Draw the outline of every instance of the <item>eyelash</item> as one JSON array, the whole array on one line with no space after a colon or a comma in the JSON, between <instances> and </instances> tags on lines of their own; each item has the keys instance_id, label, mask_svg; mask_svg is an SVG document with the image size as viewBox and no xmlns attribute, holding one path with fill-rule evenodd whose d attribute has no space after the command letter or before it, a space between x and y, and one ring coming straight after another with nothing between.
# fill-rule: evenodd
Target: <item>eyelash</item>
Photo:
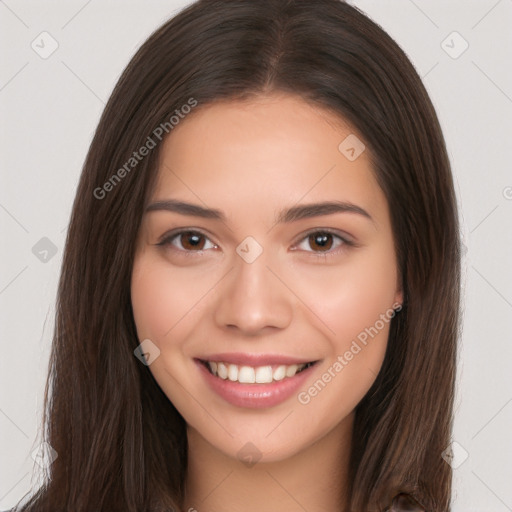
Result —
<instances>
[{"instance_id":1,"label":"eyelash","mask_svg":"<svg viewBox=\"0 0 512 512\"><path fill-rule=\"evenodd\" d=\"M355 247L356 243L334 231L329 229L314 229L301 235L301 238L293 245L295 246L299 245L306 240L312 235L319 234L326 234L331 235L336 238L341 242L339 246L333 250L329 249L327 252L315 251L303 251L315 257L323 258L324 259L331 256L335 256L345 248L350 247ZM168 247L172 250L193 257L199 256L209 249L201 249L196 251L192 251L184 249L180 249L173 246L172 241L182 235L187 233L197 235L204 237L212 243L215 247L219 247L209 239L208 235L199 230L189 229L182 229L164 236L161 241L156 244L157 246Z\"/></svg>"},{"instance_id":2,"label":"eyelash","mask_svg":"<svg viewBox=\"0 0 512 512\"><path fill-rule=\"evenodd\" d=\"M344 236L330 229L326 228L327 229L317 229L311 230L301 235L301 237L298 242L293 245L297 246L305 241L307 242L308 238L313 235L326 234L338 239L340 243L335 249L330 249L326 252L318 251L303 251L308 253L314 257L325 259L329 257L337 256L341 252L349 247L355 247L356 243ZM335 241L332 243L335 244Z\"/></svg>"}]
</instances>

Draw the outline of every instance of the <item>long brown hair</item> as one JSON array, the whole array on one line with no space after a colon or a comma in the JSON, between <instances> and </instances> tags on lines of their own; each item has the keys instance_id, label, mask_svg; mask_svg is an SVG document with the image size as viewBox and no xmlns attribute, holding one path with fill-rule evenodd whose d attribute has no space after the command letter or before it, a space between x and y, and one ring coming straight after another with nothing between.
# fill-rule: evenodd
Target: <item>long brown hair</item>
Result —
<instances>
[{"instance_id":1,"label":"long brown hair","mask_svg":"<svg viewBox=\"0 0 512 512\"><path fill-rule=\"evenodd\" d=\"M459 232L457 211L450 166L437 116L417 72L398 45L377 25L358 10L338 0L202 0L192 4L156 31L133 57L116 86L103 113L83 169L69 225L58 292L56 320L45 399L43 437L58 454L43 485L18 510L44 512L129 512L179 510L183 496L187 441L184 421L147 369L133 354L138 342L130 302L130 282L136 239L145 205L155 181L160 143L134 164L133 155L163 123L167 133L172 133L170 117L193 99L198 108L218 100L244 99L276 91L294 94L338 114L360 132L372 158L375 176L388 199L404 297L403 310L392 319L387 354L375 384L357 407L351 459L349 509L355 511L385 510L398 493L410 494L430 512L450 510L451 468L440 456L450 440L459 316Z\"/></svg>"}]
</instances>

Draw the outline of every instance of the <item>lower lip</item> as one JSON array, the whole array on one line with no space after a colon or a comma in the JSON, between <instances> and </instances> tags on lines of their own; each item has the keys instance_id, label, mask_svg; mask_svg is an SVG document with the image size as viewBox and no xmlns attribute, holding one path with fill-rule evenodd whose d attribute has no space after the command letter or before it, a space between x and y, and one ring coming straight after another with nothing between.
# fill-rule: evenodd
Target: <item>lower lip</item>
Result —
<instances>
[{"instance_id":1,"label":"lower lip","mask_svg":"<svg viewBox=\"0 0 512 512\"><path fill-rule=\"evenodd\" d=\"M236 381L225 380L215 376L208 370L202 362L196 360L197 365L210 388L226 401L233 405L238 407L259 409L273 407L285 401L298 391L308 378L312 370L316 367L316 363L292 377L287 377L282 380L264 384L242 384Z\"/></svg>"}]
</instances>

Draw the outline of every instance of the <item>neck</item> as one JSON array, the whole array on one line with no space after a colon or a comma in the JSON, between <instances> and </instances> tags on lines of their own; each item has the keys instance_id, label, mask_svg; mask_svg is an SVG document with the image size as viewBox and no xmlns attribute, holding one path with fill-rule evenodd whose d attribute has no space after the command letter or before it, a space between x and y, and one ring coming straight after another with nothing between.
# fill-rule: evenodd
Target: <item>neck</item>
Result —
<instances>
[{"instance_id":1,"label":"neck","mask_svg":"<svg viewBox=\"0 0 512 512\"><path fill-rule=\"evenodd\" d=\"M215 448L195 430L189 427L187 431L188 445L188 458L184 504L183 510L190 512L205 512L211 510L222 512L259 512L263 510L275 512L323 512L344 511L346 506L348 474L353 415L343 420L338 426L319 440L287 459L273 462L258 462L250 467L239 460L229 457Z\"/></svg>"}]
</instances>

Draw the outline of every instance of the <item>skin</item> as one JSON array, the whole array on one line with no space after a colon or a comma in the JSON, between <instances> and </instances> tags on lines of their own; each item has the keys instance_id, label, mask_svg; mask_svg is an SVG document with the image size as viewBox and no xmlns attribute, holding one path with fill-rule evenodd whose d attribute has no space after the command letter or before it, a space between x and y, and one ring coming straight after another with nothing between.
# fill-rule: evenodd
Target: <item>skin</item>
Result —
<instances>
[{"instance_id":1,"label":"skin","mask_svg":"<svg viewBox=\"0 0 512 512\"><path fill-rule=\"evenodd\" d=\"M132 278L132 303L139 340L150 339L161 353L149 367L159 385L186 420L189 449L184 510L211 511L326 511L343 510L354 409L373 383L382 364L389 334L389 322L306 404L300 403L296 394L277 406L261 409L236 408L212 391L206 384L193 358L209 353L232 352L287 355L318 361L302 391L313 385L351 345L357 336L402 300L387 201L372 172L368 149L352 162L338 150L339 143L356 131L336 115L294 96L275 93L242 102L220 102L198 108L174 129L161 148L158 180L150 202L175 199L223 211L224 221L165 211L145 212L139 236ZM285 208L324 201L347 201L364 209L372 218L352 212L340 212L276 224L277 213ZM176 237L166 245L157 246L163 236L178 228L197 229L207 237L201 238L202 252L187 244L187 237ZM261 245L263 252L253 263L246 263L235 249L249 235ZM356 244L351 246L334 236L326 248L308 239L308 233L328 229ZM249 442L257 448L260 460L250 468L239 460L238 451Z\"/></svg>"}]
</instances>

